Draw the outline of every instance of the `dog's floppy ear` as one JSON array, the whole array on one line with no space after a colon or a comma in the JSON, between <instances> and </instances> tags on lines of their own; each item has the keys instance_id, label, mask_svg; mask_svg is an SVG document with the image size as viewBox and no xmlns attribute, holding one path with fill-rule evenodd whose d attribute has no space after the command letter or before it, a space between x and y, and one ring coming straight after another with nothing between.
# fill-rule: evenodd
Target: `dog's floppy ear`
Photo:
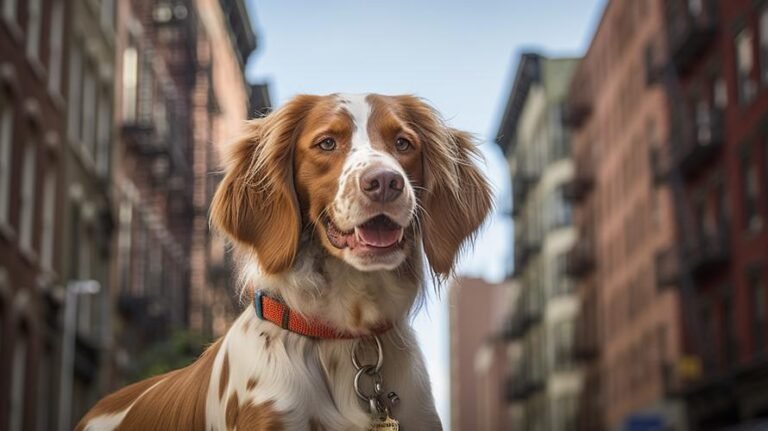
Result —
<instances>
[{"instance_id":1,"label":"dog's floppy ear","mask_svg":"<svg viewBox=\"0 0 768 431\"><path fill-rule=\"evenodd\" d=\"M442 277L449 276L454 267L456 258L463 245L472 238L492 207L491 189L485 177L474 162L480 157L474 141L469 133L447 127L435 110L414 97L406 96L403 100L412 122L423 139L423 155L425 190L422 200L421 226L425 253L433 272Z\"/></svg>"},{"instance_id":2,"label":"dog's floppy ear","mask_svg":"<svg viewBox=\"0 0 768 431\"><path fill-rule=\"evenodd\" d=\"M274 274L285 271L292 266L297 252L301 227L301 218L293 182L292 162L294 144L300 130L301 121L313 102L313 98L309 96L299 96L265 118L253 120L247 123L244 135L231 146L225 158L225 175L212 200L210 216L211 223L247 251L254 252L264 272Z\"/></svg>"}]
</instances>

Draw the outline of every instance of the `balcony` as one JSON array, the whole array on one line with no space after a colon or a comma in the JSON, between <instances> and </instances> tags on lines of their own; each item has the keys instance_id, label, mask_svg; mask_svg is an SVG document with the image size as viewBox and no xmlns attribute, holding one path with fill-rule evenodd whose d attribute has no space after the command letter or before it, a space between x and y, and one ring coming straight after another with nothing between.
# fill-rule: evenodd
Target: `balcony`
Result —
<instances>
[{"instance_id":1,"label":"balcony","mask_svg":"<svg viewBox=\"0 0 768 431\"><path fill-rule=\"evenodd\" d=\"M540 388L530 377L522 373L520 373L513 377L508 378L506 385L506 397L508 402L517 402L524 401Z\"/></svg>"},{"instance_id":2,"label":"balcony","mask_svg":"<svg viewBox=\"0 0 768 431\"><path fill-rule=\"evenodd\" d=\"M585 276L592 272L595 268L594 244L591 238L580 238L570 251L567 253L566 260L566 274L573 278L580 278Z\"/></svg>"},{"instance_id":3,"label":"balcony","mask_svg":"<svg viewBox=\"0 0 768 431\"><path fill-rule=\"evenodd\" d=\"M513 215L518 215L532 186L538 181L538 175L527 173L519 173L514 175L513 180Z\"/></svg>"},{"instance_id":4,"label":"balcony","mask_svg":"<svg viewBox=\"0 0 768 431\"><path fill-rule=\"evenodd\" d=\"M720 268L729 262L730 258L730 252L729 241L727 235L723 234L725 228L721 228L717 233L704 233L685 247L685 257L692 275L697 278L701 278L707 275L712 271Z\"/></svg>"},{"instance_id":5,"label":"balcony","mask_svg":"<svg viewBox=\"0 0 768 431\"><path fill-rule=\"evenodd\" d=\"M593 307L585 307L582 303L582 310L580 316L576 322L574 343L573 348L573 355L576 360L580 362L589 362L597 358L599 354L599 344L597 318L596 313Z\"/></svg>"},{"instance_id":6,"label":"balcony","mask_svg":"<svg viewBox=\"0 0 768 431\"><path fill-rule=\"evenodd\" d=\"M696 120L689 122L688 128L685 121L680 127L685 127L674 132L672 142L674 155L681 172L685 175L689 175L716 156L724 143L724 127L723 114L720 110L711 109L697 116Z\"/></svg>"},{"instance_id":7,"label":"balcony","mask_svg":"<svg viewBox=\"0 0 768 431\"><path fill-rule=\"evenodd\" d=\"M564 119L565 124L572 129L578 129L582 127L586 121L591 115L593 110L591 102L587 101L585 96L582 100L575 100L568 104Z\"/></svg>"},{"instance_id":8,"label":"balcony","mask_svg":"<svg viewBox=\"0 0 768 431\"><path fill-rule=\"evenodd\" d=\"M677 250L675 246L671 246L657 253L655 259L655 272L657 289L662 290L667 287L678 284L680 275L680 270L679 259L677 255Z\"/></svg>"},{"instance_id":9,"label":"balcony","mask_svg":"<svg viewBox=\"0 0 768 431\"><path fill-rule=\"evenodd\" d=\"M543 299L538 288L532 287L528 292L524 302L523 301L524 307L521 314L523 327L526 330L540 321L543 316L544 307L543 304Z\"/></svg>"},{"instance_id":10,"label":"balcony","mask_svg":"<svg viewBox=\"0 0 768 431\"><path fill-rule=\"evenodd\" d=\"M542 239L537 235L532 233L531 234L517 237L515 241L514 262L514 275L517 276L521 275L529 259L541 250Z\"/></svg>"},{"instance_id":11,"label":"balcony","mask_svg":"<svg viewBox=\"0 0 768 431\"><path fill-rule=\"evenodd\" d=\"M710 43L714 38L717 26L717 8L715 0L665 0L665 12L667 37L673 62L678 72L683 73L687 72L701 53Z\"/></svg>"},{"instance_id":12,"label":"balcony","mask_svg":"<svg viewBox=\"0 0 768 431\"><path fill-rule=\"evenodd\" d=\"M659 185L666 182L673 167L673 157L669 145L664 145L650 148L649 153L651 172L654 184Z\"/></svg>"},{"instance_id":13,"label":"balcony","mask_svg":"<svg viewBox=\"0 0 768 431\"><path fill-rule=\"evenodd\" d=\"M573 203L581 202L591 191L594 186L594 172L591 164L577 159L576 164L576 171L573 178L564 184L563 189L563 197Z\"/></svg>"}]
</instances>

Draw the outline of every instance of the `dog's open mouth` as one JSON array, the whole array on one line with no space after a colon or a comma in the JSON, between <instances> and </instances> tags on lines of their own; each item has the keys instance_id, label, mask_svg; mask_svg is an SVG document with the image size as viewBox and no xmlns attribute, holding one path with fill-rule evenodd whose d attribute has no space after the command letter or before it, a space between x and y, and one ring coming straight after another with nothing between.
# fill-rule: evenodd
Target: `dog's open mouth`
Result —
<instances>
[{"instance_id":1,"label":"dog's open mouth","mask_svg":"<svg viewBox=\"0 0 768 431\"><path fill-rule=\"evenodd\" d=\"M370 219L364 223L347 232L342 231L328 218L326 225L327 237L334 246L341 249L346 248L354 249L359 247L374 249L389 249L401 244L404 236L404 228L385 215L379 215Z\"/></svg>"}]
</instances>

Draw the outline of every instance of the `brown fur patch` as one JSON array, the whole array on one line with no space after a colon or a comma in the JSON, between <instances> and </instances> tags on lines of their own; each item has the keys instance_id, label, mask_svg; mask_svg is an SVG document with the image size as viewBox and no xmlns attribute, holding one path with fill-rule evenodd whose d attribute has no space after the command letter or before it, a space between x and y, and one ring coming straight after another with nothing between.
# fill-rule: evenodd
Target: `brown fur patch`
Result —
<instances>
[{"instance_id":1,"label":"brown fur patch","mask_svg":"<svg viewBox=\"0 0 768 431\"><path fill-rule=\"evenodd\" d=\"M232 393L226 405L225 416L225 420L226 426L228 430L233 430L237 422L238 417L239 413L239 402L237 393Z\"/></svg>"},{"instance_id":2,"label":"brown fur patch","mask_svg":"<svg viewBox=\"0 0 768 431\"><path fill-rule=\"evenodd\" d=\"M247 391L250 391L254 389L258 384L258 379L253 377L252 377L248 379L246 386Z\"/></svg>"},{"instance_id":3,"label":"brown fur patch","mask_svg":"<svg viewBox=\"0 0 768 431\"><path fill-rule=\"evenodd\" d=\"M100 402L85 416L76 429L83 430L91 418L120 411L125 408L114 410L117 404L130 405L130 402L135 400L132 407L116 430L121 431L154 431L178 429L200 430L205 429L205 406L213 363L221 344L221 339L207 349L196 362L182 369L174 371L163 376L152 378L127 387L106 398ZM150 392L145 389L157 383ZM144 390L136 390L143 387Z\"/></svg>"},{"instance_id":4,"label":"brown fur patch","mask_svg":"<svg viewBox=\"0 0 768 431\"><path fill-rule=\"evenodd\" d=\"M250 121L241 139L231 146L225 159L225 176L212 199L210 217L213 225L258 257L261 268L268 274L277 274L291 267L298 249L301 226L301 217L295 196L293 181L290 177L292 157L297 139L302 133L308 113L323 101L323 97L302 95L294 98L282 107L266 117ZM330 111L327 107L319 111Z\"/></svg>"},{"instance_id":5,"label":"brown fur patch","mask_svg":"<svg viewBox=\"0 0 768 431\"><path fill-rule=\"evenodd\" d=\"M285 429L281 416L278 411L274 408L274 400L259 404L249 404L240 408L240 410L237 421L237 431L281 431Z\"/></svg>"},{"instance_id":6,"label":"brown fur patch","mask_svg":"<svg viewBox=\"0 0 768 431\"><path fill-rule=\"evenodd\" d=\"M119 390L107 396L99 401L80 421L75 428L75 431L82 431L91 419L104 415L109 415L121 412L127 408L143 394L147 390L157 383L175 373L171 372L165 374L146 379L130 385Z\"/></svg>"},{"instance_id":7,"label":"brown fur patch","mask_svg":"<svg viewBox=\"0 0 768 431\"><path fill-rule=\"evenodd\" d=\"M224 397L224 392L228 384L229 376L229 363L228 352L225 353L223 360L222 367L219 380L219 398L220 400Z\"/></svg>"},{"instance_id":8,"label":"brown fur patch","mask_svg":"<svg viewBox=\"0 0 768 431\"><path fill-rule=\"evenodd\" d=\"M425 189L421 203L423 210L420 214L425 253L433 271L442 276L448 276L452 270L455 259L462 246L473 234L483 221L492 207L491 189L482 173L474 163L480 156L471 134L447 127L442 119L434 109L414 96L396 96L391 98L418 136L423 148L423 181ZM381 96L374 96L378 99L386 99Z\"/></svg>"}]
</instances>

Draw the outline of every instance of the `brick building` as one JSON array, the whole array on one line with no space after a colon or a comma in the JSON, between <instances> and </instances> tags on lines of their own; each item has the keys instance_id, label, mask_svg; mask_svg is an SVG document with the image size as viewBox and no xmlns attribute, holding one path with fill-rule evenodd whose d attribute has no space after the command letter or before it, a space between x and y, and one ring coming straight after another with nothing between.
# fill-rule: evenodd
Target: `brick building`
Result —
<instances>
[{"instance_id":1,"label":"brick building","mask_svg":"<svg viewBox=\"0 0 768 431\"><path fill-rule=\"evenodd\" d=\"M269 97L266 87L254 93L244 78L244 65L257 44L243 1L193 0L127 1L119 4L117 60L119 66L116 117L121 130L116 173L119 220L117 240L116 278L120 293L117 303L121 318L121 363L136 365L137 355L154 343L165 339L177 329L190 329L209 337L222 334L239 311L240 305L231 278L231 263L222 238L211 234L207 220L208 206L219 177L219 148L242 128L253 94ZM257 97L253 99L263 110L270 102Z\"/></svg>"},{"instance_id":2,"label":"brick building","mask_svg":"<svg viewBox=\"0 0 768 431\"><path fill-rule=\"evenodd\" d=\"M691 430L718 430L768 416L768 398L765 394L768 383L768 300L766 290L766 260L768 256L768 145L768 5L765 1L664 0L668 45L666 61L658 74L668 93L671 124L670 147L656 157L659 176L674 191L680 235L677 247L668 249L667 254L672 261L666 280L669 286L680 291L683 309L683 347L689 359L689 372L681 377L677 393L687 400Z\"/></svg>"},{"instance_id":3,"label":"brick building","mask_svg":"<svg viewBox=\"0 0 768 431\"><path fill-rule=\"evenodd\" d=\"M110 344L108 311L109 291L109 256L112 215L110 205L110 162L113 56L113 5L111 1L7 0L0 2L0 77L0 297L0 317L3 339L0 349L0 428L12 430L31 429L57 429L61 413L85 406L105 383L107 354ZM73 368L68 370L61 363L62 316L65 287L71 280L97 280L101 288L98 294L79 297ZM69 375L72 386L68 397L59 399L60 382Z\"/></svg>"},{"instance_id":4,"label":"brick building","mask_svg":"<svg viewBox=\"0 0 768 431\"><path fill-rule=\"evenodd\" d=\"M198 59L199 65L192 105L195 126L193 139L195 163L193 167L195 190L191 258L190 326L210 336L221 336L242 309L231 274L231 257L223 237L209 232L208 208L221 175L221 148L239 135L249 114L249 103L259 104L262 110L269 106L269 101L255 96L245 78L244 69L249 56L256 47L256 38L243 0L195 0L203 24L198 39ZM265 89L255 94L269 95Z\"/></svg>"},{"instance_id":5,"label":"brick building","mask_svg":"<svg viewBox=\"0 0 768 431\"><path fill-rule=\"evenodd\" d=\"M136 365L137 355L156 342L168 338L172 331L185 327L188 319L189 251L193 213L192 136L193 125L190 112L191 96L195 81L197 17L189 2L164 2L124 1L118 3L117 38L115 57L117 62L115 120L120 133L116 144L115 195L118 218L114 272L118 294L115 301L121 317L119 366ZM119 375L135 374L135 368L120 369Z\"/></svg>"},{"instance_id":6,"label":"brick building","mask_svg":"<svg viewBox=\"0 0 768 431\"><path fill-rule=\"evenodd\" d=\"M451 413L451 430L462 431L484 430L488 431L508 429L510 413L503 396L510 358L508 354L508 345L501 330L517 291L512 283L491 284L479 279L460 277L453 282L449 290Z\"/></svg>"},{"instance_id":7,"label":"brick building","mask_svg":"<svg viewBox=\"0 0 768 431\"><path fill-rule=\"evenodd\" d=\"M666 48L664 25L664 4L660 1L608 1L589 48L574 75L568 98L568 120L572 130L572 150L577 174L571 187L575 222L580 238L568 258L569 273L577 282L582 296L585 326L599 341L594 348L585 349L585 386L591 388L579 401L586 404L582 411L594 412L602 423L590 425L584 417L580 423L584 429L629 429L647 424L674 429L684 429L683 405L674 392L682 359L678 291L664 288L657 275L667 270L670 262L665 253L676 237L669 187L656 179L652 155L665 150L670 135L666 93L655 72L656 62Z\"/></svg>"}]
</instances>

